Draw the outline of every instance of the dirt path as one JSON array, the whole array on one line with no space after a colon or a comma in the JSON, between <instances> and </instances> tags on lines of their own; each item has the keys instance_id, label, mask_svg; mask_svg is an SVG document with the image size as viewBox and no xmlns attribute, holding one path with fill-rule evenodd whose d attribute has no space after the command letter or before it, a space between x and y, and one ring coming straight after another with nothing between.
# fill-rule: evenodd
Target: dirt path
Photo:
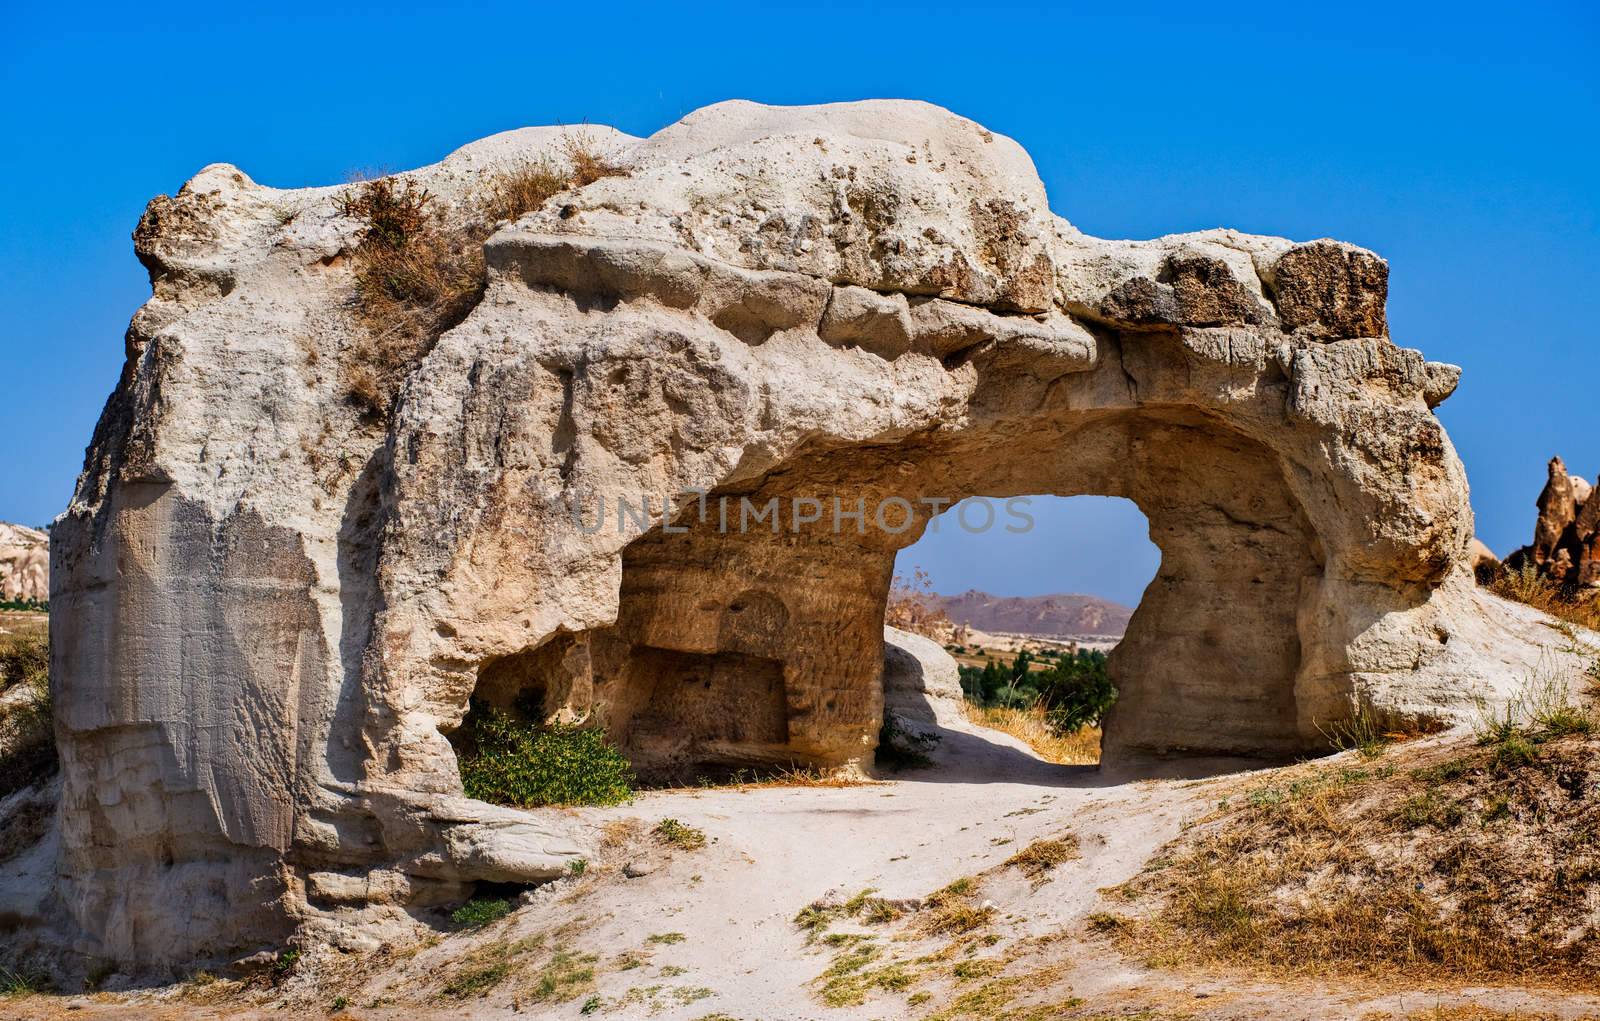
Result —
<instances>
[{"instance_id":1,"label":"dirt path","mask_svg":"<svg viewBox=\"0 0 1600 1021\"><path fill-rule=\"evenodd\" d=\"M1154 972L1122 959L1085 930L1085 918L1106 904L1100 891L1134 876L1160 847L1240 779L1237 772L1212 779L1155 779L1045 763L1006 735L947 719L931 767L888 782L840 788L754 788L650 793L620 808L582 810L587 818L637 836L582 877L542 888L532 905L477 933L448 935L427 948L360 962L313 961L272 996L244 1003L220 990L177 987L160 993L0 1001L0 1019L44 1017L285 1017L344 1008L349 1016L375 1019L605 1017L669 1021L918 1018L973 1000L959 1017L1004 1017L1004 1009L1037 1009L1026 1018L1142 1016L1152 1018L1290 1018L1411 1017L1445 1004L1476 1003L1569 1016L1600 1011L1596 1003L1500 990L1386 990L1372 986L1284 985ZM884 924L843 916L809 934L794 923L798 912L817 901L839 905L865 890L890 901L917 898L974 876L970 905L991 919L968 938L926 933L906 919ZM843 972L844 983L890 964L912 977L899 989L892 974L861 993L862 1003L828 1006L827 971L847 967L851 952L870 957L870 964ZM1021 848L1071 834L1081 855L1034 881L1003 863ZM707 844L694 850L664 848L643 834L667 817L704 832ZM1191 775L1239 764L1185 762ZM974 999L993 988L992 1005Z\"/></svg>"}]
</instances>

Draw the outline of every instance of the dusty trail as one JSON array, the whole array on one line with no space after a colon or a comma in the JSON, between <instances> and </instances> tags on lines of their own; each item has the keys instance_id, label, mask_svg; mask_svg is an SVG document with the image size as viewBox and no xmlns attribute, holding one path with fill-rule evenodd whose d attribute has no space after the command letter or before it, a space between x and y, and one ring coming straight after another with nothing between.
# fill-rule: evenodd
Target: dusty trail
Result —
<instances>
[{"instance_id":1,"label":"dusty trail","mask_svg":"<svg viewBox=\"0 0 1600 1021\"><path fill-rule=\"evenodd\" d=\"M134 994L0 1001L0 1018L277 1018L327 1012L343 996L345 1017L383 1019L580 1017L658 1018L662 1021L918 1018L931 1016L980 984L938 978L897 992L873 990L861 1005L827 1006L819 998L822 974L846 951L809 939L793 919L805 906L829 897L836 903L868 889L889 900L921 898L961 878L979 876L981 904L993 906L997 951L1053 936L1015 966L1046 976L1012 1009L1038 1009L1020 1017L1277 1018L1421 1017L1438 1006L1466 1002L1569 1018L1600 1010L1594 1002L1507 990L1405 990L1309 983L1285 985L1151 971L1125 960L1086 932L1084 918L1105 906L1100 890L1128 879L1165 843L1239 781L1241 763L1187 761L1164 769L1215 778L1151 777L1160 765L1108 770L1052 765L1009 736L944 717L930 767L885 782L838 788L750 787L647 793L624 807L579 812L599 824L634 824L637 833L668 817L703 831L708 843L698 850L665 849L640 838L583 876L544 887L534 905L479 933L449 935L428 948L355 964L312 963L269 998L232 996L184 987ZM452 980L529 940L563 952L594 979L566 987L547 964L459 1000L442 991ZM1067 834L1077 836L1081 857L1057 867L1039 886L1002 864L1021 847ZM913 933L843 920L832 931L874 936L889 953L912 960L940 944ZM655 869L630 880L621 870L628 861ZM537 980L553 975L557 989L541 997ZM998 1009L959 1016L1007 1016ZM918 1003L916 989L933 991Z\"/></svg>"}]
</instances>

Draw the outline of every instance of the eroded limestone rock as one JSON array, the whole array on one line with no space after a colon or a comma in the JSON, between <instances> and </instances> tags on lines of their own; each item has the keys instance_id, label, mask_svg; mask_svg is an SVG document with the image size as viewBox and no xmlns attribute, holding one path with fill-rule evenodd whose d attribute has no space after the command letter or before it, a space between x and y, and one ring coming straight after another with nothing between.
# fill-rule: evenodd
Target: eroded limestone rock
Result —
<instances>
[{"instance_id":1,"label":"eroded limestone rock","mask_svg":"<svg viewBox=\"0 0 1600 1021\"><path fill-rule=\"evenodd\" d=\"M354 308L353 250L366 229L344 212L351 186L279 192L217 165L151 205L134 238L155 292L129 329L127 368L101 420L74 502L54 533L52 615L63 777L61 891L95 955L140 963L243 956L299 931L340 941L488 881L539 881L592 839L558 813L516 813L464 800L450 738L473 699L535 702L548 717L601 724L640 765L841 764L870 758L884 711L882 620L896 551L917 539L942 498L1087 493L1131 498L1147 515L1163 562L1110 665L1122 696L1104 729L1107 756L1149 751L1287 756L1326 746L1322 728L1364 709L1395 725L1461 721L1479 696L1498 698L1558 639L1529 612L1481 595L1470 582L1467 480L1432 407L1448 396L1459 374L1387 337L1384 261L1351 246L1209 231L1140 242L1091 239L1051 212L1029 157L1015 142L925 103L879 102L787 109L737 102L708 107L642 141L597 128L590 135L627 172L562 192L488 239L483 298L401 378L388 416L351 397L348 374L372 328ZM435 195L446 227L466 222L496 173L564 152L561 129L528 129L486 139L405 177Z\"/></svg>"}]
</instances>

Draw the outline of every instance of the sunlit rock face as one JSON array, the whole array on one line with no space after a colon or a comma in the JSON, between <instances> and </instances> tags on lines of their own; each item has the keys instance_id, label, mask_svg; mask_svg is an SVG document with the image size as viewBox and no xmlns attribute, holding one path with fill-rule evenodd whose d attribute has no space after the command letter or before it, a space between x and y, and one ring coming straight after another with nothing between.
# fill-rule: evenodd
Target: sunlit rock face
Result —
<instances>
[{"instance_id":1,"label":"sunlit rock face","mask_svg":"<svg viewBox=\"0 0 1600 1021\"><path fill-rule=\"evenodd\" d=\"M0 600L30 603L47 601L49 597L49 535L43 531L18 525L0 523Z\"/></svg>"},{"instance_id":2,"label":"sunlit rock face","mask_svg":"<svg viewBox=\"0 0 1600 1021\"><path fill-rule=\"evenodd\" d=\"M154 293L130 326L125 373L100 422L75 499L53 534L52 627L63 771L62 896L93 953L145 964L250 953L301 930L355 946L481 880L531 882L556 875L595 840L563 814L502 809L464 799L451 740L473 700L604 727L641 771L666 773L766 764L870 764L883 713L884 611L896 551L916 540L937 510L967 496L1102 494L1132 499L1147 516L1163 561L1110 664L1122 696L1106 724L1105 752L1284 756L1324 747L1323 730L1361 710L1395 725L1450 724L1527 668L1557 636L1473 588L1466 558L1472 527L1464 472L1432 409L1451 393L1459 371L1392 343L1384 317L1387 265L1372 253L1333 241L1296 242L1219 230L1135 242L1092 239L1052 213L1030 158L1015 142L938 108L908 101L781 109L734 101L703 109L646 139L588 128L588 142L625 171L561 192L483 241L486 284L469 312L396 376L386 413L350 395L376 327L357 307L354 254L365 229L345 204L359 185L279 192L218 164L151 205L134 238ZM471 221L498 173L571 154L567 131L545 127L496 135L404 177L429 193L446 229Z\"/></svg>"}]
</instances>

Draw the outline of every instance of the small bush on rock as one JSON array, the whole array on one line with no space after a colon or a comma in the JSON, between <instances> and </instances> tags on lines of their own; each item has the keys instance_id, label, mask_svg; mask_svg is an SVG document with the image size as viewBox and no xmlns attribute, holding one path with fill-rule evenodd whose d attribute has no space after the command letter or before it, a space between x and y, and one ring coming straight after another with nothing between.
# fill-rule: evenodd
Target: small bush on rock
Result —
<instances>
[{"instance_id":1,"label":"small bush on rock","mask_svg":"<svg viewBox=\"0 0 1600 1021\"><path fill-rule=\"evenodd\" d=\"M685 824L675 819L668 818L660 821L652 832L662 842L687 850L699 849L705 845L706 839L704 832L694 827Z\"/></svg>"},{"instance_id":2,"label":"small bush on rock","mask_svg":"<svg viewBox=\"0 0 1600 1021\"><path fill-rule=\"evenodd\" d=\"M459 766L466 795L478 800L520 807L551 805L612 805L628 799L633 791L634 776L626 759L599 730L564 726L542 727L495 708L475 704L466 724Z\"/></svg>"},{"instance_id":3,"label":"small bush on rock","mask_svg":"<svg viewBox=\"0 0 1600 1021\"><path fill-rule=\"evenodd\" d=\"M511 902L503 898L475 898L458 907L451 915L451 920L457 929L468 929L479 928L506 917L512 910Z\"/></svg>"},{"instance_id":4,"label":"small bush on rock","mask_svg":"<svg viewBox=\"0 0 1600 1021\"><path fill-rule=\"evenodd\" d=\"M603 156L593 139L581 133L567 136L563 148L566 167L546 159L490 176L475 199L447 212L434 195L407 178L391 176L365 181L342 200L340 213L365 225L353 258L356 279L355 310L366 329L343 354L345 384L350 397L370 414L385 415L401 380L418 366L442 333L461 322L481 298L487 281L483 244L498 224L535 210L560 191L626 172Z\"/></svg>"}]
</instances>

